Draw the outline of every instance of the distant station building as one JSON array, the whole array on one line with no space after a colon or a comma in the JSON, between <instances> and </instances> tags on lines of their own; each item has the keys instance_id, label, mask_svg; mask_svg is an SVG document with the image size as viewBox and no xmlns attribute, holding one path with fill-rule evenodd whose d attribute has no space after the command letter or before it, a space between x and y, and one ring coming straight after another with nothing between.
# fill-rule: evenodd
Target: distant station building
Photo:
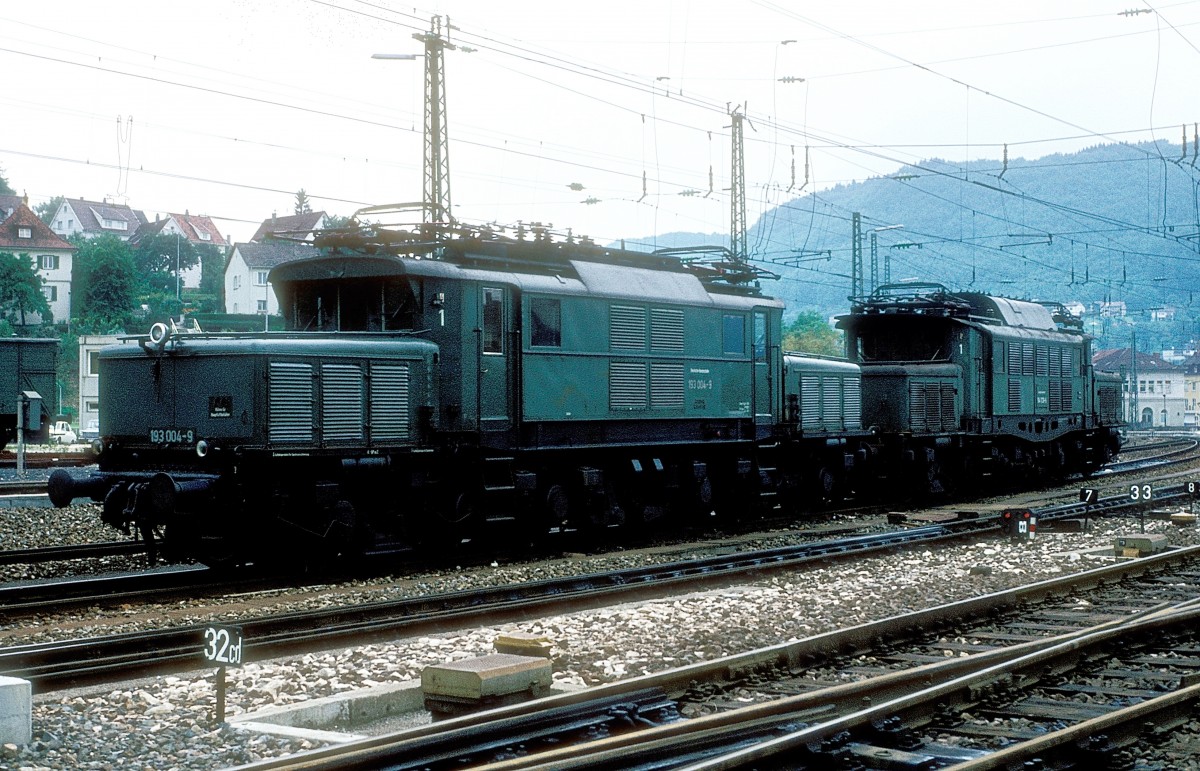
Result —
<instances>
[{"instance_id":1,"label":"distant station building","mask_svg":"<svg viewBox=\"0 0 1200 771\"><path fill-rule=\"evenodd\" d=\"M1158 355L1142 352L1133 352L1130 348L1099 350L1093 356L1093 367L1098 371L1119 374L1123 380L1124 417L1131 427L1146 428L1184 427L1187 407L1184 367L1171 364Z\"/></svg>"}]
</instances>

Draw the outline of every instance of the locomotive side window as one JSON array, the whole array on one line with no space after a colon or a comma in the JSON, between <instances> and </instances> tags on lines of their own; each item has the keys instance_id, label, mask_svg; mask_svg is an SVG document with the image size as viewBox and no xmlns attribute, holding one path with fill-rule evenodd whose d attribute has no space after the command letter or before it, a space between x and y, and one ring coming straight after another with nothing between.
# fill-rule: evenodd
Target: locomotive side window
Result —
<instances>
[{"instance_id":1,"label":"locomotive side window","mask_svg":"<svg viewBox=\"0 0 1200 771\"><path fill-rule=\"evenodd\" d=\"M531 346L556 347L561 347L561 303L559 299L543 298L532 298L530 302Z\"/></svg>"},{"instance_id":2,"label":"locomotive side window","mask_svg":"<svg viewBox=\"0 0 1200 771\"><path fill-rule=\"evenodd\" d=\"M763 361L766 357L766 337L767 331L766 318L766 314L761 312L755 312L753 316L753 357L755 361Z\"/></svg>"},{"instance_id":3,"label":"locomotive side window","mask_svg":"<svg viewBox=\"0 0 1200 771\"><path fill-rule=\"evenodd\" d=\"M481 309L482 323L482 349L484 353L503 353L503 290L499 288L489 288L485 287L482 291L482 305Z\"/></svg>"},{"instance_id":4,"label":"locomotive side window","mask_svg":"<svg viewBox=\"0 0 1200 771\"><path fill-rule=\"evenodd\" d=\"M745 320L743 316L737 315L724 315L723 320L722 352L728 355L742 355L745 351Z\"/></svg>"}]
</instances>

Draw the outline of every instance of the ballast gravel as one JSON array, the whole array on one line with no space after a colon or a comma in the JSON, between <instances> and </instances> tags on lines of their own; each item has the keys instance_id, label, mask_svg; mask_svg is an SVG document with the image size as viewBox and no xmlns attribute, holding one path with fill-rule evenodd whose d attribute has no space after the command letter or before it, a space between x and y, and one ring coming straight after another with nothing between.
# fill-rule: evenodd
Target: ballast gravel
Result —
<instances>
[{"instance_id":1,"label":"ballast gravel","mask_svg":"<svg viewBox=\"0 0 1200 771\"><path fill-rule=\"evenodd\" d=\"M302 702L381 684L417 679L425 666L489 653L498 634L524 632L547 636L557 643L553 663L557 683L587 686L715 658L1095 567L1106 559L1095 550L1111 549L1115 536L1139 533L1136 521L1097 521L1087 534L1041 534L1035 541L1015 544L999 538L971 544L905 551L770 577L725 588L508 624L249 664L227 671L229 716ZM211 722L216 698L211 668L90 692L51 693L35 697L33 717L34 741L24 746L0 745L0 767L33 771L121 768L184 771L226 768L314 748L314 742L246 732ZM433 572L392 583L413 594L519 582L570 573L591 572L664 560L661 556L631 551L588 557L577 555L520 564ZM1173 545L1200 544L1197 529L1147 521L1147 531L1165 533ZM383 583L364 582L341 593L324 594L322 603L377 597ZM776 533L738 548L758 548L798 540L787 533ZM3 644L55 636L52 629L30 630L24 640L14 639L12 628ZM77 627L67 637L84 635ZM204 603L197 603L195 623Z\"/></svg>"}]
</instances>

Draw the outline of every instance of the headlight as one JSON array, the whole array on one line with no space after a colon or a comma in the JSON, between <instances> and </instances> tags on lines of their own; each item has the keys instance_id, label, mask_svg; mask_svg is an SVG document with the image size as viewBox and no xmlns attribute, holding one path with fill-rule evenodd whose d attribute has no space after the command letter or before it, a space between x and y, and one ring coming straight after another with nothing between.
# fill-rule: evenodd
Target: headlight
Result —
<instances>
[{"instance_id":1,"label":"headlight","mask_svg":"<svg viewBox=\"0 0 1200 771\"><path fill-rule=\"evenodd\" d=\"M195 450L198 457L203 458L208 454L210 448L208 443L202 439L195 444Z\"/></svg>"}]
</instances>

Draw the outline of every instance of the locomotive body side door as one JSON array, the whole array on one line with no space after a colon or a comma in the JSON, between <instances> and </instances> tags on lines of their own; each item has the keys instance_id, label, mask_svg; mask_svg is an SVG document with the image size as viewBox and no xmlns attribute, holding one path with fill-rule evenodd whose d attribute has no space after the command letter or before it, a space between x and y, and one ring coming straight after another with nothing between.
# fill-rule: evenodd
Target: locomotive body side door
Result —
<instances>
[{"instance_id":1,"label":"locomotive body side door","mask_svg":"<svg viewBox=\"0 0 1200 771\"><path fill-rule=\"evenodd\" d=\"M482 285L479 290L478 323L476 335L478 360L477 411L480 431L503 431L511 427L511 401L510 365L517 353L510 350L512 342L510 334L511 326L512 293L507 287Z\"/></svg>"},{"instance_id":2,"label":"locomotive body side door","mask_svg":"<svg viewBox=\"0 0 1200 771\"><path fill-rule=\"evenodd\" d=\"M778 342L774 333L778 326L776 315L780 312L759 307L752 312L751 337L753 403L752 408L756 425L767 426L772 425L776 419L776 396L778 388L776 373L782 373L782 365Z\"/></svg>"}]
</instances>

